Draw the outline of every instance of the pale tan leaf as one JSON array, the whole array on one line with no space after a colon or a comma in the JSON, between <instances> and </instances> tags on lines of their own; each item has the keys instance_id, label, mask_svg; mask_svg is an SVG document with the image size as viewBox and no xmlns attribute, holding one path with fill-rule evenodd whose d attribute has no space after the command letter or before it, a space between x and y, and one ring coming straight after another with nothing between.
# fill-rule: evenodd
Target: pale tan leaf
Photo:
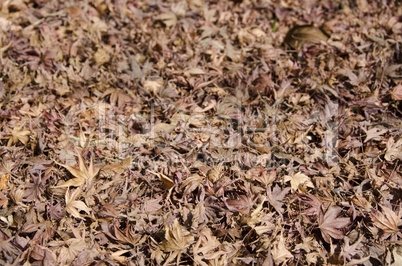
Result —
<instances>
[{"instance_id":1,"label":"pale tan leaf","mask_svg":"<svg viewBox=\"0 0 402 266\"><path fill-rule=\"evenodd\" d=\"M26 146L29 139L28 135L29 136L31 133L31 131L26 129L22 129L22 127L17 127L13 129L11 133L11 136L8 136L9 140L7 146L10 147L11 145L20 141Z\"/></svg>"},{"instance_id":2,"label":"pale tan leaf","mask_svg":"<svg viewBox=\"0 0 402 266\"><path fill-rule=\"evenodd\" d=\"M82 191L79 187L78 189L76 189L70 193L69 189L67 189L65 197L66 203L66 211L76 218L83 219L80 214L79 212L82 211L86 212L88 214L91 212L84 202L76 200L76 199Z\"/></svg>"},{"instance_id":3,"label":"pale tan leaf","mask_svg":"<svg viewBox=\"0 0 402 266\"><path fill-rule=\"evenodd\" d=\"M110 56L105 49L101 48L98 48L94 55L94 60L95 58L96 63L102 65L106 63L110 60Z\"/></svg>"},{"instance_id":4,"label":"pale tan leaf","mask_svg":"<svg viewBox=\"0 0 402 266\"><path fill-rule=\"evenodd\" d=\"M194 237L182 228L177 219L176 219L171 229L168 225L165 225L165 241L160 245L162 249L168 252L176 252L180 253L185 251L194 240Z\"/></svg>"},{"instance_id":5,"label":"pale tan leaf","mask_svg":"<svg viewBox=\"0 0 402 266\"><path fill-rule=\"evenodd\" d=\"M86 181L95 178L98 174L100 169L94 170L93 162L92 159L88 168L87 168L81 155L78 152L79 164L79 169L74 168L70 166L55 162L59 165L62 166L68 170L75 178L71 179L56 187L63 187L78 186L82 186Z\"/></svg>"},{"instance_id":6,"label":"pale tan leaf","mask_svg":"<svg viewBox=\"0 0 402 266\"><path fill-rule=\"evenodd\" d=\"M300 191L300 190L299 186L302 185L306 187L314 188L314 184L311 181L309 177L304 174L300 172L297 173L292 175L288 175L284 176L284 181L286 182L290 181L292 191L296 191L296 190Z\"/></svg>"},{"instance_id":7,"label":"pale tan leaf","mask_svg":"<svg viewBox=\"0 0 402 266\"><path fill-rule=\"evenodd\" d=\"M163 86L163 81L159 80L146 80L143 82L143 86L147 91L156 95L158 91L159 88Z\"/></svg>"},{"instance_id":8,"label":"pale tan leaf","mask_svg":"<svg viewBox=\"0 0 402 266\"><path fill-rule=\"evenodd\" d=\"M384 158L388 161L394 161L392 160L398 159L402 160L402 138L400 138L395 144L395 141L393 137L390 137L388 140L387 144L386 151Z\"/></svg>"},{"instance_id":9,"label":"pale tan leaf","mask_svg":"<svg viewBox=\"0 0 402 266\"><path fill-rule=\"evenodd\" d=\"M176 13L171 12L167 12L162 14L161 14L156 17L155 20L159 20L160 21L168 27L175 26L177 23L177 18L175 14Z\"/></svg>"},{"instance_id":10,"label":"pale tan leaf","mask_svg":"<svg viewBox=\"0 0 402 266\"><path fill-rule=\"evenodd\" d=\"M389 131L387 130L389 129L381 128L372 128L366 131L367 136L364 142L365 143L370 140L372 139L375 140L381 140L381 137L379 137Z\"/></svg>"},{"instance_id":11,"label":"pale tan leaf","mask_svg":"<svg viewBox=\"0 0 402 266\"><path fill-rule=\"evenodd\" d=\"M192 68L184 72L184 74L185 76L198 75L206 74L205 71L199 68Z\"/></svg>"},{"instance_id":12,"label":"pale tan leaf","mask_svg":"<svg viewBox=\"0 0 402 266\"><path fill-rule=\"evenodd\" d=\"M391 94L393 99L396 100L402 100L402 83L399 84L392 89Z\"/></svg>"},{"instance_id":13,"label":"pale tan leaf","mask_svg":"<svg viewBox=\"0 0 402 266\"><path fill-rule=\"evenodd\" d=\"M0 190L7 190L7 182L9 178L9 175L7 174L3 174L0 180Z\"/></svg>"},{"instance_id":14,"label":"pale tan leaf","mask_svg":"<svg viewBox=\"0 0 402 266\"><path fill-rule=\"evenodd\" d=\"M276 264L279 264L287 261L291 258L293 257L293 256L290 251L286 248L285 244L285 240L282 234L279 237L279 241L274 246L272 250L272 255L274 260Z\"/></svg>"},{"instance_id":15,"label":"pale tan leaf","mask_svg":"<svg viewBox=\"0 0 402 266\"><path fill-rule=\"evenodd\" d=\"M388 208L384 206L381 207L382 211L383 212L380 212L376 210L372 212L371 212L370 216L373 222L373 224L384 232L383 239L387 238L390 234L395 233L400 231L401 230L397 227L402 224L402 221L400 215L397 215L395 212Z\"/></svg>"}]
</instances>

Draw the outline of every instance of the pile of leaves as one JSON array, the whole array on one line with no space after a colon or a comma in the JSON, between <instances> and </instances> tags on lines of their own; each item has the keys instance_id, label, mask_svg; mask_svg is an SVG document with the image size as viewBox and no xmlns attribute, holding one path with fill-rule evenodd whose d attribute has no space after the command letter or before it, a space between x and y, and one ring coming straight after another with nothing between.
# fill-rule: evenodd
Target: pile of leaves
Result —
<instances>
[{"instance_id":1,"label":"pile of leaves","mask_svg":"<svg viewBox=\"0 0 402 266\"><path fill-rule=\"evenodd\" d=\"M402 98L402 7L400 1L342 0L309 1L281 0L206 1L200 0L149 1L73 0L8 0L0 2L0 156L0 264L93 265L273 265L323 265L334 264L363 265L402 264L402 178L401 174L402 142L401 102Z\"/></svg>"}]
</instances>

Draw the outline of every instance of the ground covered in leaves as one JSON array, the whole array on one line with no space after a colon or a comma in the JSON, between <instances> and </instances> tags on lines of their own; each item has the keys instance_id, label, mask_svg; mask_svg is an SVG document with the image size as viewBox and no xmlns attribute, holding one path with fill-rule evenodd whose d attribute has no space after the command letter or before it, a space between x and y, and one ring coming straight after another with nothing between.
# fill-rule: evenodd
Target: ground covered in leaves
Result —
<instances>
[{"instance_id":1,"label":"ground covered in leaves","mask_svg":"<svg viewBox=\"0 0 402 266\"><path fill-rule=\"evenodd\" d=\"M176 1L114 1L108 0L76 1L9 0L0 2L0 155L0 264L67 265L186 265L317 265L330 264L369 265L402 264L402 188L401 165L402 154L401 121L402 7L399 1L345 0L306 1L281 0L207 1L200 0Z\"/></svg>"}]
</instances>

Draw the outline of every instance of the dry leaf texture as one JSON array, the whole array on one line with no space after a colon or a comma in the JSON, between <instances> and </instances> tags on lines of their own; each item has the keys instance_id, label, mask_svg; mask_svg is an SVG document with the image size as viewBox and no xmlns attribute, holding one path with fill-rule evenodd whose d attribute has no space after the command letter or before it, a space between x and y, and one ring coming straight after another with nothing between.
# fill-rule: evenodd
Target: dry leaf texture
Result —
<instances>
[{"instance_id":1,"label":"dry leaf texture","mask_svg":"<svg viewBox=\"0 0 402 266\"><path fill-rule=\"evenodd\" d=\"M401 1L343 0L306 1L302 0L247 0L225 1L186 0L145 0L0 1L0 265L274 265L401 265L402 143L402 16Z\"/></svg>"}]
</instances>

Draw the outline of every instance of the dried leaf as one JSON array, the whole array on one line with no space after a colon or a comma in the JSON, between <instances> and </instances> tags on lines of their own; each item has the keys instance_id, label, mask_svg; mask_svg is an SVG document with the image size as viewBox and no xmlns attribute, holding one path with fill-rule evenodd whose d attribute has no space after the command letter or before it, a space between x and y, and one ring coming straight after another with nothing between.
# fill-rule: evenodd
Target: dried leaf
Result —
<instances>
[{"instance_id":1,"label":"dried leaf","mask_svg":"<svg viewBox=\"0 0 402 266\"><path fill-rule=\"evenodd\" d=\"M299 49L305 44L311 42L317 42L324 41L324 42L328 40L328 37L326 33L321 30L309 25L305 25L303 26L297 26L293 28L286 34L285 41L288 45L294 49L298 50Z\"/></svg>"},{"instance_id":2,"label":"dried leaf","mask_svg":"<svg viewBox=\"0 0 402 266\"><path fill-rule=\"evenodd\" d=\"M402 83L401 83L396 86L395 86L391 92L392 98L395 100L402 100Z\"/></svg>"},{"instance_id":3,"label":"dried leaf","mask_svg":"<svg viewBox=\"0 0 402 266\"><path fill-rule=\"evenodd\" d=\"M395 143L393 136L388 139L385 155L386 156L384 156L387 161L392 161L396 159L402 160L402 138L401 138Z\"/></svg>"},{"instance_id":4,"label":"dried leaf","mask_svg":"<svg viewBox=\"0 0 402 266\"><path fill-rule=\"evenodd\" d=\"M9 178L9 175L7 174L3 174L0 180L0 190L7 190L7 182Z\"/></svg>"},{"instance_id":5,"label":"dried leaf","mask_svg":"<svg viewBox=\"0 0 402 266\"><path fill-rule=\"evenodd\" d=\"M186 76L197 75L201 75L206 74L205 71L199 68L192 68L184 72L185 77Z\"/></svg>"},{"instance_id":6,"label":"dried leaf","mask_svg":"<svg viewBox=\"0 0 402 266\"><path fill-rule=\"evenodd\" d=\"M344 233L340 229L345 227L350 224L350 218L340 218L337 216L341 213L341 208L334 206L330 206L325 212L321 209L319 213L318 220L319 227L324 240L328 243L332 242L331 241L331 237L335 239L341 239L344 237Z\"/></svg>"},{"instance_id":7,"label":"dried leaf","mask_svg":"<svg viewBox=\"0 0 402 266\"><path fill-rule=\"evenodd\" d=\"M367 136L364 142L365 143L370 140L373 139L379 141L377 140L381 140L381 135L386 133L389 130L382 128L384 129L378 128L372 128L366 131Z\"/></svg>"},{"instance_id":8,"label":"dried leaf","mask_svg":"<svg viewBox=\"0 0 402 266\"><path fill-rule=\"evenodd\" d=\"M155 95L157 94L158 90L162 85L163 87L163 81L151 80L147 80L143 82L143 87L149 92L154 94Z\"/></svg>"},{"instance_id":9,"label":"dried leaf","mask_svg":"<svg viewBox=\"0 0 402 266\"><path fill-rule=\"evenodd\" d=\"M295 191L297 190L301 192L299 185L300 186L314 188L314 184L311 181L309 177L299 172L290 176L288 175L284 176L284 180L285 182L290 181L291 187L293 191Z\"/></svg>"},{"instance_id":10,"label":"dried leaf","mask_svg":"<svg viewBox=\"0 0 402 266\"><path fill-rule=\"evenodd\" d=\"M398 215L390 209L384 206L381 207L382 211L383 212L375 211L371 212L370 215L374 225L383 231L383 235L381 239L385 239L394 233L400 232L399 226L402 225L401 213Z\"/></svg>"},{"instance_id":11,"label":"dried leaf","mask_svg":"<svg viewBox=\"0 0 402 266\"><path fill-rule=\"evenodd\" d=\"M84 202L76 200L76 199L82 191L79 187L78 189L76 189L70 193L69 189L67 189L65 197L66 205L66 211L76 218L83 219L80 214L80 211L84 211L88 214L91 212Z\"/></svg>"},{"instance_id":12,"label":"dried leaf","mask_svg":"<svg viewBox=\"0 0 402 266\"><path fill-rule=\"evenodd\" d=\"M56 162L56 163L65 168L72 174L75 178L69 180L60 185L56 186L57 187L67 187L74 186L79 187L83 186L86 181L91 180L97 176L99 172L98 168L95 172L94 168L92 159L88 168L87 168L81 155L78 152L79 164L79 169L74 168L70 166L62 164Z\"/></svg>"},{"instance_id":13,"label":"dried leaf","mask_svg":"<svg viewBox=\"0 0 402 266\"><path fill-rule=\"evenodd\" d=\"M287 261L291 258L293 258L293 256L291 252L286 248L285 244L285 240L282 234L280 234L278 242L274 246L272 250L272 255L275 262L277 264L283 263Z\"/></svg>"},{"instance_id":14,"label":"dried leaf","mask_svg":"<svg viewBox=\"0 0 402 266\"><path fill-rule=\"evenodd\" d=\"M167 176L162 173L156 173L151 171L151 173L152 173L158 176L159 178L162 182L162 188L166 190L172 189L171 188L175 185L174 181Z\"/></svg>"},{"instance_id":15,"label":"dried leaf","mask_svg":"<svg viewBox=\"0 0 402 266\"><path fill-rule=\"evenodd\" d=\"M176 13L171 12L168 12L161 14L156 17L155 20L159 20L160 21L168 27L171 27L176 25L177 23L177 18L175 14Z\"/></svg>"},{"instance_id":16,"label":"dried leaf","mask_svg":"<svg viewBox=\"0 0 402 266\"><path fill-rule=\"evenodd\" d=\"M11 133L11 136L8 136L9 141L8 142L7 146L10 147L11 145L20 141L26 146L29 139L28 135L29 136L31 133L31 131L26 129L23 130L22 127L17 127L13 129Z\"/></svg>"},{"instance_id":17,"label":"dried leaf","mask_svg":"<svg viewBox=\"0 0 402 266\"><path fill-rule=\"evenodd\" d=\"M167 252L173 252L174 256L170 257L170 261L176 257L181 255L180 254L186 251L189 245L193 243L194 239L193 235L192 235L182 228L177 219L176 219L173 224L172 228L165 224L165 239L160 245L161 249Z\"/></svg>"}]
</instances>

